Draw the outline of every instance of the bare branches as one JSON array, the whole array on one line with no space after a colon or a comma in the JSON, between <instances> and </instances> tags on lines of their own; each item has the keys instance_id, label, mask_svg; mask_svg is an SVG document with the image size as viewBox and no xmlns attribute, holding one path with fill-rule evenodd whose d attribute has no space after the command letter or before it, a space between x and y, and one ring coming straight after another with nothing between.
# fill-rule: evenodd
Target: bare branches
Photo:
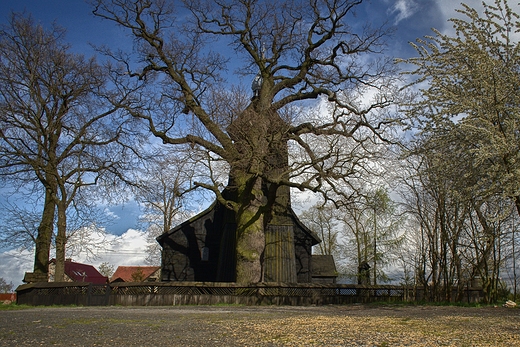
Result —
<instances>
[{"instance_id":1,"label":"bare branches","mask_svg":"<svg viewBox=\"0 0 520 347\"><path fill-rule=\"evenodd\" d=\"M229 37L231 41L230 45L238 52L244 52L249 62L248 72L259 71L264 81L264 94L271 102L277 100L273 105L277 110L293 101L315 99L322 93L333 99L336 93L354 80L358 83L372 83L381 76L381 71L372 73L370 68L362 69L357 60L361 54L378 52L382 46L382 40L387 33L381 29L357 33L347 23L355 7L363 1L309 1L309 4L290 2L230 2L226 4L206 2L207 6L202 6L202 2L190 2L186 4L189 10L194 14L197 26L201 33ZM274 6L278 10L273 13Z\"/></svg>"},{"instance_id":2,"label":"bare branches","mask_svg":"<svg viewBox=\"0 0 520 347\"><path fill-rule=\"evenodd\" d=\"M58 256L64 260L67 235L67 209L74 204L79 204L80 191L99 183L101 179L125 163L125 152L119 147L126 118L118 112L120 101L128 98L128 89L109 90L109 70L93 60L68 52L68 46L62 42L62 30L48 32L28 18L12 15L11 24L0 32L0 117L0 175L6 180L40 181L40 191L45 191L44 209L37 232L35 272L47 273L50 244L53 235L56 209L58 215L56 242Z\"/></svg>"},{"instance_id":3,"label":"bare branches","mask_svg":"<svg viewBox=\"0 0 520 347\"><path fill-rule=\"evenodd\" d=\"M130 114L145 121L151 132L165 144L178 146L189 145L195 150L204 150L228 163L231 169L272 183L319 191L346 179L363 160L355 160L334 147L352 141L360 152L369 148L368 143L379 144L390 142L387 129L396 123L390 116L380 120L378 112L394 103L390 95L393 68L388 60L374 58L371 54L381 52L388 31L383 28L373 29L349 25L354 9L362 0L313 0L306 2L282 1L186 1L176 7L165 1L133 1L95 0L93 14L117 23L131 32L135 41L135 55L110 53L129 71L126 76L139 78L145 88L134 102L124 106ZM317 121L292 124L296 117L281 119L279 115L301 101L318 100L323 96L337 106L331 115L325 114ZM245 99L242 92L230 93L222 77L231 66L240 75L257 75L261 78L258 93L252 100ZM299 162L288 170L275 170L270 156L286 147L287 141L292 141L300 147L307 163ZM312 137L323 138L329 154L317 154L313 143L307 143ZM213 180L196 182L199 186L209 189L219 196L221 189ZM366 91L379 96L361 106L359 96ZM295 177L310 170L314 172L301 181ZM228 95L239 100L233 105ZM235 203L222 201L227 205Z\"/></svg>"},{"instance_id":4,"label":"bare branches","mask_svg":"<svg viewBox=\"0 0 520 347\"><path fill-rule=\"evenodd\" d=\"M139 72L130 72L130 77L135 75L141 78L158 73L163 75L166 90L164 94L173 102L173 106L185 113L192 112L210 133L228 151L232 150L232 145L229 139L221 129L213 122L202 106L204 93L214 83L219 81L218 70L225 62L218 54L212 53L204 54L202 50L205 43L201 36L174 22L173 9L167 2L160 1L154 2L106 2L98 1L93 12L97 15L113 21L122 26L131 30L137 41L139 58L143 64ZM137 109L132 109L134 115L145 118L149 123L155 134L160 137L166 142L175 143L189 143L194 141L204 145L209 142L193 137L189 138L183 137L167 139L166 129L157 129L153 119L143 114ZM180 32L167 32L173 28Z\"/></svg>"}]
</instances>

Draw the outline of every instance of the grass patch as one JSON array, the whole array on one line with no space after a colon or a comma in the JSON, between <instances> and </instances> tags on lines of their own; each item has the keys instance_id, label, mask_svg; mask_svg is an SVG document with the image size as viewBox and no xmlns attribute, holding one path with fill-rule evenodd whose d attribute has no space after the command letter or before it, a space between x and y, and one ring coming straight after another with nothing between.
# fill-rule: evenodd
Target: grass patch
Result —
<instances>
[{"instance_id":1,"label":"grass patch","mask_svg":"<svg viewBox=\"0 0 520 347\"><path fill-rule=\"evenodd\" d=\"M379 307L383 307L387 306L392 307L412 307L421 306L444 307L471 307L478 308L487 307L502 306L503 303L488 304L480 303L454 302L440 302L420 301L416 301L410 302L406 301L378 301L376 302L366 303L367 306Z\"/></svg>"},{"instance_id":2,"label":"grass patch","mask_svg":"<svg viewBox=\"0 0 520 347\"><path fill-rule=\"evenodd\" d=\"M209 305L207 306L224 307L242 307L246 305L242 304L226 303L215 303L217 304Z\"/></svg>"},{"instance_id":3,"label":"grass patch","mask_svg":"<svg viewBox=\"0 0 520 347\"><path fill-rule=\"evenodd\" d=\"M0 311L11 310L20 310L33 308L36 306L24 305L17 305L16 303L13 303L9 304L0 304Z\"/></svg>"},{"instance_id":4,"label":"grass patch","mask_svg":"<svg viewBox=\"0 0 520 347\"><path fill-rule=\"evenodd\" d=\"M5 310L17 310L30 309L39 308L37 309L48 308L50 309L55 308L69 308L86 307L84 306L72 304L70 305L31 305L21 304L19 305L13 302L14 303L8 304L0 304L0 311Z\"/></svg>"},{"instance_id":5,"label":"grass patch","mask_svg":"<svg viewBox=\"0 0 520 347\"><path fill-rule=\"evenodd\" d=\"M450 307L475 307L473 308L490 307L497 305L495 304L485 304L479 303L457 302L433 302L421 301L414 304L417 306L429 306Z\"/></svg>"}]
</instances>

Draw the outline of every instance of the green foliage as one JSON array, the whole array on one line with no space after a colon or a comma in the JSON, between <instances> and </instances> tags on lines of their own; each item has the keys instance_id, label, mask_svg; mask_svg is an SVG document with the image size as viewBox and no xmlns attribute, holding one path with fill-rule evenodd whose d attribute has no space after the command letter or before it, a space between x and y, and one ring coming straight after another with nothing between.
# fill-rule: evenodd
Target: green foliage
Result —
<instances>
[{"instance_id":1,"label":"green foliage","mask_svg":"<svg viewBox=\"0 0 520 347\"><path fill-rule=\"evenodd\" d=\"M403 217L399 215L396 203L392 201L387 190L381 187L364 193L361 200L345 209L345 214L343 217L344 226L348 236L349 243L354 246L357 266L364 262L368 263L371 267L370 272L370 282L376 284L379 282L386 282L390 280L384 270L386 266L393 263L396 259L396 251L403 245L404 239L401 229L404 221Z\"/></svg>"},{"instance_id":2,"label":"green foliage","mask_svg":"<svg viewBox=\"0 0 520 347\"><path fill-rule=\"evenodd\" d=\"M139 266L131 275L132 281L135 282L140 282L144 281L145 277L145 275L142 269Z\"/></svg>"},{"instance_id":3,"label":"green foliage","mask_svg":"<svg viewBox=\"0 0 520 347\"><path fill-rule=\"evenodd\" d=\"M493 4L483 2L483 13L463 3L459 13L461 18L451 19L454 30L451 34L434 30L434 35L419 39L414 45L418 56L404 61L416 68L408 73L417 79L411 84L419 89L418 98L405 106L407 114L420 131L411 147L418 170L417 186L411 187L415 195L411 198L421 240L417 278L425 285L430 281L437 300L443 299L442 288L448 290L458 280L478 276L482 278L487 302L496 302L502 295L497 284L509 245L505 244L504 237L514 229L506 225L515 205L518 216L520 213L520 69L520 44L515 36L520 30L520 16L509 7L507 0L495 0Z\"/></svg>"},{"instance_id":4,"label":"green foliage","mask_svg":"<svg viewBox=\"0 0 520 347\"><path fill-rule=\"evenodd\" d=\"M513 12L505 0L496 0L494 5L484 4L484 13L481 17L476 10L466 5L459 12L464 18L451 20L456 36L450 36L434 30L435 35L421 39L414 45L419 56L405 61L418 67L410 73L418 77L416 83L427 82L420 85L422 98L409 106L408 115L418 121L422 134L422 150L446 149L438 164L443 166L444 172L458 175L460 188L484 198L496 194L506 197L517 197L520 191L520 99L520 73L519 69L520 53L520 43L513 40L513 34L520 30L519 15Z\"/></svg>"},{"instance_id":5,"label":"green foliage","mask_svg":"<svg viewBox=\"0 0 520 347\"><path fill-rule=\"evenodd\" d=\"M321 238L322 242L315 246L316 254L325 255L332 255L337 258L341 252L341 245L338 238L341 234L338 224L338 209L329 204L325 205L322 203L317 203L304 212L299 216L306 226L317 234Z\"/></svg>"},{"instance_id":6,"label":"green foliage","mask_svg":"<svg viewBox=\"0 0 520 347\"><path fill-rule=\"evenodd\" d=\"M34 306L24 305L17 305L14 301L13 303L7 304L1 304L0 302L0 311L14 310L18 310L34 308Z\"/></svg>"}]
</instances>

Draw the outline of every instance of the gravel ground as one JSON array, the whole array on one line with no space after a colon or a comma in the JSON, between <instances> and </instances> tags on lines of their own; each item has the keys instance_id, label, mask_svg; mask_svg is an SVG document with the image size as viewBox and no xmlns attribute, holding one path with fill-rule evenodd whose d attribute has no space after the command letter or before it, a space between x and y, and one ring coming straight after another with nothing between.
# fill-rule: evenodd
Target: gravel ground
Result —
<instances>
[{"instance_id":1,"label":"gravel ground","mask_svg":"<svg viewBox=\"0 0 520 347\"><path fill-rule=\"evenodd\" d=\"M500 307L471 308L420 306L380 306L347 305L343 306L300 307L274 306L198 306L150 307L55 307L0 311L0 346L216 346L223 345L228 347L241 346L382 346L520 346L520 309L508 309Z\"/></svg>"}]
</instances>

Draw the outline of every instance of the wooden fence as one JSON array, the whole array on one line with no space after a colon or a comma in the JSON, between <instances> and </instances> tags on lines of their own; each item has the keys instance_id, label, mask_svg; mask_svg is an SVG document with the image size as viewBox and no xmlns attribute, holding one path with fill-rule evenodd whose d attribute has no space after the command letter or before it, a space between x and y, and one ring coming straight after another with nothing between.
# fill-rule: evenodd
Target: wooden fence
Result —
<instances>
[{"instance_id":1,"label":"wooden fence","mask_svg":"<svg viewBox=\"0 0 520 347\"><path fill-rule=\"evenodd\" d=\"M17 288L17 303L29 305L68 305L91 306L117 305L130 306L208 305L221 304L260 305L315 305L361 303L384 301L415 301L418 296L417 290L400 286L372 286L333 284L303 284L261 283L244 286L233 283L171 282L123 283L116 283L101 285L79 282L43 282L22 285ZM476 289L470 294L474 298L480 292Z\"/></svg>"}]
</instances>

